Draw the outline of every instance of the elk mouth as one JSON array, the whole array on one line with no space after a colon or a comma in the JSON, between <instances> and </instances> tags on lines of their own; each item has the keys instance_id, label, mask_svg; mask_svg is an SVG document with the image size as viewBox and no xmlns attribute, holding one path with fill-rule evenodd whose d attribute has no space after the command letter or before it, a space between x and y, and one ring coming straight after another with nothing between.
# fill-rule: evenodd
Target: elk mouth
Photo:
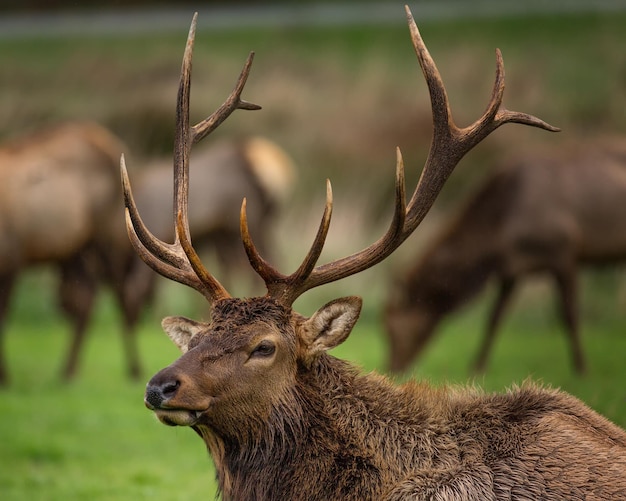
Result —
<instances>
[{"instance_id":1,"label":"elk mouth","mask_svg":"<svg viewBox=\"0 0 626 501\"><path fill-rule=\"evenodd\" d=\"M168 426L192 426L197 424L205 410L194 410L179 408L156 407L145 400L145 404L147 408L153 411L160 422Z\"/></svg>"},{"instance_id":2,"label":"elk mouth","mask_svg":"<svg viewBox=\"0 0 626 501\"><path fill-rule=\"evenodd\" d=\"M198 411L182 409L154 409L155 414L162 423L168 426L193 426L199 421L202 411Z\"/></svg>"}]
</instances>

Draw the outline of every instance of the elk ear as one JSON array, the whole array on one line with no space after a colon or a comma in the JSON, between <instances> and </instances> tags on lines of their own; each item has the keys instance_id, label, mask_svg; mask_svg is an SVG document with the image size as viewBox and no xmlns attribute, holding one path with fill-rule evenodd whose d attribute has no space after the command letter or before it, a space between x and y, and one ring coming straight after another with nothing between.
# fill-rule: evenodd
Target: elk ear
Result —
<instances>
[{"instance_id":1,"label":"elk ear","mask_svg":"<svg viewBox=\"0 0 626 501\"><path fill-rule=\"evenodd\" d=\"M362 307L361 297L353 296L336 299L328 303L321 308L302 324L301 333L301 338L307 349L307 353L310 357L338 346L347 338L358 318Z\"/></svg>"},{"instance_id":2,"label":"elk ear","mask_svg":"<svg viewBox=\"0 0 626 501\"><path fill-rule=\"evenodd\" d=\"M204 328L204 324L181 316L172 316L163 318L161 325L164 330L170 338L184 354L188 351L188 345L193 336L195 335Z\"/></svg>"}]
</instances>

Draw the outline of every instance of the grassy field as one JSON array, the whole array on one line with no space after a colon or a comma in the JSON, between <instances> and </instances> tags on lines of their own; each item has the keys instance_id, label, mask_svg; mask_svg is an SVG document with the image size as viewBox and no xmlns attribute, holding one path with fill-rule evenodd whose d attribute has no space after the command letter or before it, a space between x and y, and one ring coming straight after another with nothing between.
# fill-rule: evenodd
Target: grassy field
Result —
<instances>
[{"instance_id":1,"label":"grassy field","mask_svg":"<svg viewBox=\"0 0 626 501\"><path fill-rule=\"evenodd\" d=\"M106 293L100 300L77 381L65 386L57 377L68 342L68 326L55 310L52 275L32 272L21 283L4 331L12 385L0 391L0 495L3 500L118 500L211 498L215 490L211 463L202 443L191 430L163 427L142 405L145 379L177 357L177 351L159 330L160 315L197 313L197 301L178 287L169 287L142 322L139 336L146 377L137 383L125 378L117 312ZM198 116L212 109L229 89L249 49L258 53L246 98L264 105L263 113L232 119L219 134L265 133L286 146L300 164L298 189L276 235L288 265L299 260L306 242L290 239L295 227L321 216L310 208L323 194L323 177L330 175L335 182L336 222L329 237L328 256L353 250L378 231L389 202L384 186L391 187L394 145L400 144L410 162L421 164L430 132L427 98L413 56L405 26L377 28L293 29L199 34L195 67L193 107ZM445 77L459 123L466 123L482 112L490 91L495 46L502 48L507 70L507 107L537 114L564 128L563 137L572 140L592 134L623 134L626 129L626 51L625 15L599 15L423 24L422 32ZM58 119L89 117L107 124L128 141L132 154L139 159L169 151L172 107L184 35L155 36L11 41L0 43L0 65L11 70L0 74L0 138ZM568 346L553 311L551 291L539 282L527 286L504 324L486 375L471 379L468 369L478 345L492 290L477 303L447 320L411 374L437 384L474 382L489 390L502 390L529 377L569 391L622 426L626 426L625 313L618 277L611 270L583 275L583 337L590 368L587 377L576 377L570 368ZM386 347L379 318L390 270L400 267L431 233L439 217L492 161L506 152L561 138L541 132L512 127L498 132L465 161L426 226L391 262L342 283L312 291L296 303L304 315L336 296L364 291L366 309L352 336L334 354L354 361L367 370L384 370ZM348 239L338 236L363 225Z\"/></svg>"}]
</instances>

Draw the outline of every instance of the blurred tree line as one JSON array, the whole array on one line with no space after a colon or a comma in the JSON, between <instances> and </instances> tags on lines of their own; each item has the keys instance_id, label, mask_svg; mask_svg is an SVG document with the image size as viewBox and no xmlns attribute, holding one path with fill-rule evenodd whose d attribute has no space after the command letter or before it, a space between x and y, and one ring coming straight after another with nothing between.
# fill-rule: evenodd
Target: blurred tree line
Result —
<instances>
[{"instance_id":1,"label":"blurred tree line","mask_svg":"<svg viewBox=\"0 0 626 501\"><path fill-rule=\"evenodd\" d=\"M0 12L5 11L25 12L52 11L64 9L77 10L99 9L145 7L165 7L169 6L176 7L187 4L187 5L198 4L198 0L180 1L182 0L0 0ZM255 5L268 3L267 0L202 0L202 5L226 5L230 6L237 5ZM274 0L270 3L280 3L280 0Z\"/></svg>"}]
</instances>

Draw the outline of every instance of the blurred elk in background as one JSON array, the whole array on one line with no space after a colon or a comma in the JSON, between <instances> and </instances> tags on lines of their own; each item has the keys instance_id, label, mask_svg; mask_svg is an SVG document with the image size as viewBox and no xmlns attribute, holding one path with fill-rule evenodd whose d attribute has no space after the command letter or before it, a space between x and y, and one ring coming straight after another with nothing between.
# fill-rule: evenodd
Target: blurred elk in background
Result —
<instances>
[{"instance_id":1,"label":"blurred elk in background","mask_svg":"<svg viewBox=\"0 0 626 501\"><path fill-rule=\"evenodd\" d=\"M2 189L0 200L0 336L4 335L3 328L13 287L20 272L25 268L41 264L53 264L60 272L59 300L63 309L72 321L74 333L63 374L68 378L74 375L79 348L91 310L96 290L96 275L102 251L112 252L111 242L119 232L119 224L111 218L118 213L122 201L118 177L118 157L123 148L121 141L105 129L93 123L75 122L51 127L11 141L0 147L0 185ZM0 384L6 384L8 377L2 339L0 339Z\"/></svg>"},{"instance_id":2,"label":"blurred elk in background","mask_svg":"<svg viewBox=\"0 0 626 501\"><path fill-rule=\"evenodd\" d=\"M72 122L58 125L5 144L0 150L0 176L3 193L0 203L0 330L4 325L13 287L21 269L37 265L53 265L59 269L59 304L73 325L73 335L63 370L63 377L70 380L75 374L99 284L105 284L111 288L122 314L124 347L129 375L137 379L141 371L135 331L140 315L153 300L157 275L138 258L129 242L123 222L123 204L119 176L119 158L123 149L121 141L105 128L90 122ZM213 248L224 271L233 280L235 271L246 257L239 235L239 220L229 212L238 208L244 196L251 201L251 217L259 228L266 230L280 200L287 193L294 175L293 163L286 153L274 143L264 138L255 137L234 141L225 141L197 154L193 162L198 173L191 191L191 222L197 233L198 248ZM143 169L137 187L138 202L160 236L167 239L172 231L164 225L171 220L171 208L163 201L172 200L170 160L167 165L153 164ZM4 344L0 338L0 385L8 382Z\"/></svg>"},{"instance_id":3,"label":"blurred elk in background","mask_svg":"<svg viewBox=\"0 0 626 501\"><path fill-rule=\"evenodd\" d=\"M407 272L392 285L385 311L385 323L390 346L390 370L404 371L424 348L442 319L479 294L490 279L499 282L497 297L490 313L483 340L473 368L484 372L497 329L518 282L533 274L548 274L554 281L560 302L560 314L571 344L573 367L579 374L587 370L580 339L577 273L579 267L612 263L626 258L626 140L611 138L558 147L521 156L498 169L485 181Z\"/></svg>"}]
</instances>

